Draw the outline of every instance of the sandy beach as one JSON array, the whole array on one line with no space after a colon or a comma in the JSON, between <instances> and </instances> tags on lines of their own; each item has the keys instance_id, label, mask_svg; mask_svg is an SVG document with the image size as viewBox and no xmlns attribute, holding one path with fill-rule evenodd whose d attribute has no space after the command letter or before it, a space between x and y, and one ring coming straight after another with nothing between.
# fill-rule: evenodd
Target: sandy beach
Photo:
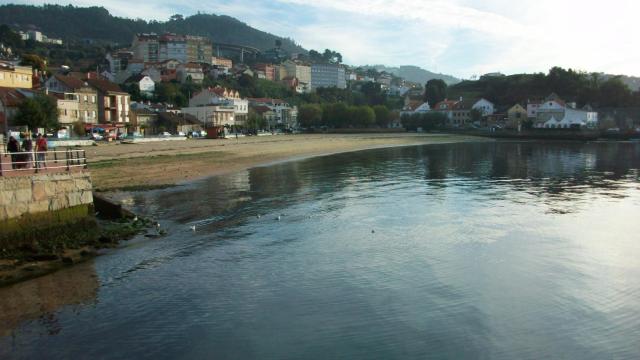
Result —
<instances>
[{"instance_id":1,"label":"sandy beach","mask_svg":"<svg viewBox=\"0 0 640 360\"><path fill-rule=\"evenodd\" d=\"M95 189L103 191L107 190L147 188L173 185L200 178L230 173L257 166L280 161L338 153L394 146L403 146L489 140L475 137L445 134L403 134L326 134L282 135L209 140L205 139L137 144L110 144L102 143L95 147L86 148L89 165Z\"/></svg>"}]
</instances>

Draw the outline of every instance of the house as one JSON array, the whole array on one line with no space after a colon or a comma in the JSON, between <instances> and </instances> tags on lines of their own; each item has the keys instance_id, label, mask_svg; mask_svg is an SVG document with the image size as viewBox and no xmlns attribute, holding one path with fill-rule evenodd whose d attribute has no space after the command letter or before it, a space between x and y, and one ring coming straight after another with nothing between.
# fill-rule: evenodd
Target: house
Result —
<instances>
[{"instance_id":1,"label":"house","mask_svg":"<svg viewBox=\"0 0 640 360\"><path fill-rule=\"evenodd\" d=\"M155 83L149 76L141 74L132 76L124 82L126 84L134 84L139 90L141 95L148 96L152 96L155 90Z\"/></svg>"},{"instance_id":2,"label":"house","mask_svg":"<svg viewBox=\"0 0 640 360\"><path fill-rule=\"evenodd\" d=\"M183 108L183 112L187 112L186 109L190 109L188 113L196 116L199 120L205 124L214 123L215 126L221 125L238 126L244 126L248 115L248 101L245 99L241 99L238 91L220 87L209 87L195 94L189 101L189 108ZM194 114L193 108L207 108L211 107L210 111L220 112L219 116L210 120L210 115L217 115L213 113L207 113L205 109L201 109ZM232 116L228 117L226 113L230 107L232 110ZM225 121L220 124L219 121Z\"/></svg>"},{"instance_id":3,"label":"house","mask_svg":"<svg viewBox=\"0 0 640 360\"><path fill-rule=\"evenodd\" d=\"M223 67L227 69L232 69L233 67L233 61L230 59L225 58L221 57L212 57L211 64L215 66Z\"/></svg>"},{"instance_id":4,"label":"house","mask_svg":"<svg viewBox=\"0 0 640 360\"><path fill-rule=\"evenodd\" d=\"M417 102L409 102L409 104L404 106L401 112L400 113L401 116L404 115L423 114L431 111L431 108L428 102L423 102L420 104Z\"/></svg>"},{"instance_id":5,"label":"house","mask_svg":"<svg viewBox=\"0 0 640 360\"><path fill-rule=\"evenodd\" d=\"M518 129L519 132L522 128L523 123L528 117L528 112L521 104L517 104L509 108L507 112L507 116L506 129Z\"/></svg>"},{"instance_id":6,"label":"house","mask_svg":"<svg viewBox=\"0 0 640 360\"><path fill-rule=\"evenodd\" d=\"M268 127L270 128L274 127L271 125L277 123L277 116L276 112L267 106L261 105L257 106L252 106L251 109L262 118L266 121Z\"/></svg>"},{"instance_id":7,"label":"house","mask_svg":"<svg viewBox=\"0 0 640 360\"><path fill-rule=\"evenodd\" d=\"M153 134L153 126L158 117L157 113L146 108L133 108L130 112L130 120L133 127L133 132L137 132L146 135Z\"/></svg>"},{"instance_id":8,"label":"house","mask_svg":"<svg viewBox=\"0 0 640 360\"><path fill-rule=\"evenodd\" d=\"M269 128L293 128L297 126L297 107L291 105L285 101L280 99L266 98L250 98L248 99L250 106L255 108L265 106L275 113L274 121L269 123Z\"/></svg>"},{"instance_id":9,"label":"house","mask_svg":"<svg viewBox=\"0 0 640 360\"><path fill-rule=\"evenodd\" d=\"M485 99L480 99L478 100L474 99L464 100L462 99L454 104L450 125L457 127L469 126L474 121L473 116L473 110L477 111L482 119L494 114L495 111L494 104Z\"/></svg>"},{"instance_id":10,"label":"house","mask_svg":"<svg viewBox=\"0 0 640 360\"><path fill-rule=\"evenodd\" d=\"M598 113L593 111L588 107L582 110L576 109L574 103L567 104L555 94L551 94L538 108L536 117L534 123L534 127L539 128L574 128L578 127L597 128L598 124Z\"/></svg>"},{"instance_id":11,"label":"house","mask_svg":"<svg viewBox=\"0 0 640 360\"><path fill-rule=\"evenodd\" d=\"M197 84L201 84L204 79L204 73L201 65L191 62L192 63L181 64L177 67L176 71L177 79L180 83L185 83L189 81Z\"/></svg>"},{"instance_id":12,"label":"house","mask_svg":"<svg viewBox=\"0 0 640 360\"><path fill-rule=\"evenodd\" d=\"M117 84L103 79L87 79L87 83L89 86L97 91L98 107L98 119L101 124L109 123L122 126L130 122L129 113L130 95L122 90Z\"/></svg>"},{"instance_id":13,"label":"house","mask_svg":"<svg viewBox=\"0 0 640 360\"><path fill-rule=\"evenodd\" d=\"M59 74L55 74L48 79L44 85L45 91L53 93L62 94L62 96L57 96L59 114L61 113L78 110L76 120L86 124L96 124L98 121L98 113L99 109L98 102L98 94L97 90L93 88L85 81L73 76ZM77 102L77 105L69 103L72 101ZM71 121L68 117L65 119Z\"/></svg>"},{"instance_id":14,"label":"house","mask_svg":"<svg viewBox=\"0 0 640 360\"><path fill-rule=\"evenodd\" d=\"M276 66L275 66L271 64L262 63L254 65L254 69L257 71L263 71L265 75L265 79L271 81L275 81L277 77L276 74Z\"/></svg>"},{"instance_id":15,"label":"house","mask_svg":"<svg viewBox=\"0 0 640 360\"><path fill-rule=\"evenodd\" d=\"M141 72L141 75L148 76L154 83L154 88L156 83L162 82L162 69L158 66L147 66L146 69Z\"/></svg>"},{"instance_id":16,"label":"house","mask_svg":"<svg viewBox=\"0 0 640 360\"><path fill-rule=\"evenodd\" d=\"M448 121L449 125L452 125L453 121L453 113L455 106L456 105L458 101L454 101L446 99L438 103L433 107L433 111L439 112L447 116Z\"/></svg>"},{"instance_id":17,"label":"house","mask_svg":"<svg viewBox=\"0 0 640 360\"><path fill-rule=\"evenodd\" d=\"M403 110L409 111L413 111L424 103L424 94L415 90L411 90L405 93Z\"/></svg>"},{"instance_id":18,"label":"house","mask_svg":"<svg viewBox=\"0 0 640 360\"><path fill-rule=\"evenodd\" d=\"M9 62L0 61L0 87L13 88L18 88L31 89L33 86L33 69L29 66L21 66L15 65Z\"/></svg>"},{"instance_id":19,"label":"house","mask_svg":"<svg viewBox=\"0 0 640 360\"><path fill-rule=\"evenodd\" d=\"M194 116L186 113L176 114L169 112L162 112L155 114L158 116L152 126L153 133L158 134L166 131L172 134L178 134L180 133L187 134L204 130L203 122Z\"/></svg>"}]
</instances>

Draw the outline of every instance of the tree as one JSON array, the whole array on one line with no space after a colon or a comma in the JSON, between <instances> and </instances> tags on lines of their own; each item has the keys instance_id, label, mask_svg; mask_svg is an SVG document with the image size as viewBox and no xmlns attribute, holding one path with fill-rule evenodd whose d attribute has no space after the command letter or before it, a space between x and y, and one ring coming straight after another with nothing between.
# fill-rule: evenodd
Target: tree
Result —
<instances>
[{"instance_id":1,"label":"tree","mask_svg":"<svg viewBox=\"0 0 640 360\"><path fill-rule=\"evenodd\" d=\"M382 105L377 105L373 107L373 109L375 113L375 121L377 125L384 128L388 126L391 120L391 114L389 110L386 106Z\"/></svg>"},{"instance_id":2,"label":"tree","mask_svg":"<svg viewBox=\"0 0 640 360\"><path fill-rule=\"evenodd\" d=\"M306 127L311 127L320 126L322 119L322 109L319 105L315 104L307 104L301 106L298 111L298 120L301 126Z\"/></svg>"},{"instance_id":3,"label":"tree","mask_svg":"<svg viewBox=\"0 0 640 360\"><path fill-rule=\"evenodd\" d=\"M250 109L248 114L247 121L247 128L255 133L259 130L265 128L267 124L266 119L265 119L254 111L255 110Z\"/></svg>"},{"instance_id":4,"label":"tree","mask_svg":"<svg viewBox=\"0 0 640 360\"><path fill-rule=\"evenodd\" d=\"M53 129L58 127L58 118L56 101L51 97L43 95L38 95L34 97L25 99L20 105L17 113L15 117L15 123L19 125L27 125L31 131L38 128Z\"/></svg>"},{"instance_id":5,"label":"tree","mask_svg":"<svg viewBox=\"0 0 640 360\"><path fill-rule=\"evenodd\" d=\"M447 96L447 84L443 80L439 79L433 79L426 82L425 89L424 100L429 103L430 106L433 107L439 102L443 101Z\"/></svg>"},{"instance_id":6,"label":"tree","mask_svg":"<svg viewBox=\"0 0 640 360\"><path fill-rule=\"evenodd\" d=\"M2 24L4 25L0 25L0 39L2 39L2 43L6 46L13 48L14 50L17 48L22 48L25 46L24 42L18 33L13 32L9 26Z\"/></svg>"},{"instance_id":7,"label":"tree","mask_svg":"<svg viewBox=\"0 0 640 360\"><path fill-rule=\"evenodd\" d=\"M471 109L470 114L471 122L474 123L479 122L482 120L483 114L480 110L473 108L475 109Z\"/></svg>"},{"instance_id":8,"label":"tree","mask_svg":"<svg viewBox=\"0 0 640 360\"><path fill-rule=\"evenodd\" d=\"M350 123L354 126L361 127L365 128L375 123L375 113L371 107L364 105L366 106L354 106L350 107L348 111Z\"/></svg>"},{"instance_id":9,"label":"tree","mask_svg":"<svg viewBox=\"0 0 640 360\"><path fill-rule=\"evenodd\" d=\"M42 71L46 71L46 62L44 59L37 55L33 54L24 54L20 63L20 65L25 66L30 66L37 70Z\"/></svg>"},{"instance_id":10,"label":"tree","mask_svg":"<svg viewBox=\"0 0 640 360\"><path fill-rule=\"evenodd\" d=\"M86 133L85 126L83 125L85 124L80 121L77 121L73 123L73 133L78 136L84 136Z\"/></svg>"}]
</instances>

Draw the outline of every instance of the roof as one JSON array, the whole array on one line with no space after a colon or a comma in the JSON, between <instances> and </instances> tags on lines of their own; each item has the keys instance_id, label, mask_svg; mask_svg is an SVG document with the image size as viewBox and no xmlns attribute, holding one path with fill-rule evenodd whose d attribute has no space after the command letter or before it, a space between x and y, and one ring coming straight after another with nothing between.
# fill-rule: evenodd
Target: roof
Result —
<instances>
[{"instance_id":1,"label":"roof","mask_svg":"<svg viewBox=\"0 0 640 360\"><path fill-rule=\"evenodd\" d=\"M265 98L249 98L247 99L251 102L258 103L277 104L286 104L286 101L282 100L283 99Z\"/></svg>"},{"instance_id":2,"label":"roof","mask_svg":"<svg viewBox=\"0 0 640 360\"><path fill-rule=\"evenodd\" d=\"M21 93L14 88L0 87L0 101L7 107L15 107L19 106L26 97Z\"/></svg>"},{"instance_id":3,"label":"roof","mask_svg":"<svg viewBox=\"0 0 640 360\"><path fill-rule=\"evenodd\" d=\"M140 74L136 74L131 76L125 80L125 83L135 82L139 82L146 77L148 77L148 75Z\"/></svg>"},{"instance_id":4,"label":"roof","mask_svg":"<svg viewBox=\"0 0 640 360\"><path fill-rule=\"evenodd\" d=\"M102 92L114 92L125 93L118 85L114 83L107 80L99 79L88 79L87 82L90 86Z\"/></svg>"},{"instance_id":5,"label":"roof","mask_svg":"<svg viewBox=\"0 0 640 360\"><path fill-rule=\"evenodd\" d=\"M454 102L453 107L453 109L458 110L471 110L473 107L479 100L475 100L467 99L466 100L458 101L459 102Z\"/></svg>"},{"instance_id":6,"label":"roof","mask_svg":"<svg viewBox=\"0 0 640 360\"><path fill-rule=\"evenodd\" d=\"M256 106L251 108L256 112L260 114L263 114L267 112L272 111L269 107L263 105L259 105L261 106Z\"/></svg>"},{"instance_id":7,"label":"roof","mask_svg":"<svg viewBox=\"0 0 640 360\"><path fill-rule=\"evenodd\" d=\"M78 89L84 86L85 86L85 82L79 78L73 76L69 76L60 74L55 74L54 76L59 82L63 84L67 87L73 90Z\"/></svg>"},{"instance_id":8,"label":"roof","mask_svg":"<svg viewBox=\"0 0 640 360\"><path fill-rule=\"evenodd\" d=\"M435 110L443 110L442 106L446 106L447 107L443 109L450 110L454 109L455 104L456 106L457 101L448 100L444 100L436 104L433 108Z\"/></svg>"}]
</instances>

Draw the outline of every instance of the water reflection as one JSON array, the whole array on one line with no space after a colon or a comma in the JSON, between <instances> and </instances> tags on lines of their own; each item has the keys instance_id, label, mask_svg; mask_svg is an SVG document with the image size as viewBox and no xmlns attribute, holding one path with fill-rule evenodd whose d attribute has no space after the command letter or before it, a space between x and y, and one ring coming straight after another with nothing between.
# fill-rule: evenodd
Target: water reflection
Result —
<instances>
[{"instance_id":1,"label":"water reflection","mask_svg":"<svg viewBox=\"0 0 640 360\"><path fill-rule=\"evenodd\" d=\"M459 144L396 148L349 153L266 167L261 167L228 176L207 179L181 189L164 191L161 197L153 193L134 194L133 203L140 205L137 209L160 217L169 217L182 223L199 222L206 225L222 221L223 226L240 223L245 216L254 216L274 207L285 207L298 202L322 198L329 193L336 193L374 183L381 192L422 177L425 191L435 197L447 187L459 187L471 193L500 185L499 189L490 195L494 197L507 197L519 202L513 191L532 195L553 209L563 207L563 202L580 203L589 192L595 192L614 198L624 197L622 190L636 186L640 175L640 146L635 143L517 143L500 142L492 144ZM202 214L213 215L203 219Z\"/></svg>"},{"instance_id":2,"label":"water reflection","mask_svg":"<svg viewBox=\"0 0 640 360\"><path fill-rule=\"evenodd\" d=\"M86 357L131 358L368 358L373 354L382 358L421 358L439 356L446 358L627 358L640 353L640 277L638 232L640 143L518 143L500 142L382 149L329 156L276 165L205 180L177 188L132 194L127 202L137 210L160 221L170 234L159 240L138 239L124 249L96 259L95 267L101 283L95 306L78 306L82 311L70 311L68 307L43 312L55 314L54 326L28 320L41 315L17 317L10 322L11 341L0 338L0 356L33 357L46 352L50 358Z\"/></svg>"},{"instance_id":3,"label":"water reflection","mask_svg":"<svg viewBox=\"0 0 640 360\"><path fill-rule=\"evenodd\" d=\"M56 335L61 329L56 312L66 306L86 306L96 301L99 285L95 271L92 263L84 263L71 268L65 269L52 274L0 289L0 337L8 336L21 324L27 321L36 321L48 335Z\"/></svg>"}]
</instances>

